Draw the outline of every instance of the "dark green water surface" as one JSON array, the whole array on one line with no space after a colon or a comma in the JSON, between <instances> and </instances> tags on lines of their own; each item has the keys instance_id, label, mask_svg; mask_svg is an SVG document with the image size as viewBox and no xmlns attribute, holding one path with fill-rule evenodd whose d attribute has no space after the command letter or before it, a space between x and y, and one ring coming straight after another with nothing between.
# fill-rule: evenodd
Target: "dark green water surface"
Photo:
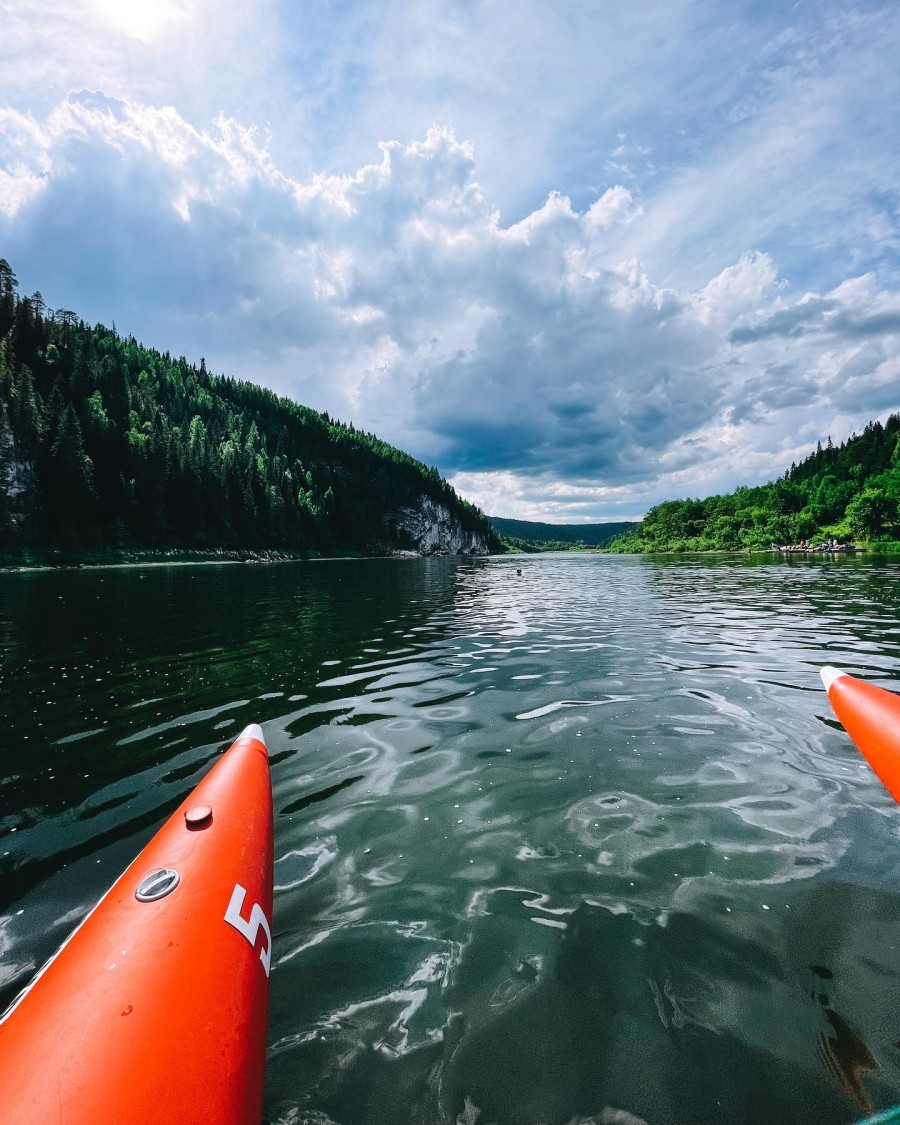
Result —
<instances>
[{"instance_id":1,"label":"dark green water surface","mask_svg":"<svg viewBox=\"0 0 900 1125\"><path fill-rule=\"evenodd\" d=\"M270 748L275 801L276 882L266 1121L283 1125L513 1125L849 1122L900 1100L900 812L834 721L817 673L828 662L887 686L900 687L900 565L862 560L649 559L593 556L535 556L486 560L371 560L271 565L195 566L0 575L0 701L6 722L0 759L0 1008L11 1000L247 722L261 722Z\"/></svg>"}]
</instances>

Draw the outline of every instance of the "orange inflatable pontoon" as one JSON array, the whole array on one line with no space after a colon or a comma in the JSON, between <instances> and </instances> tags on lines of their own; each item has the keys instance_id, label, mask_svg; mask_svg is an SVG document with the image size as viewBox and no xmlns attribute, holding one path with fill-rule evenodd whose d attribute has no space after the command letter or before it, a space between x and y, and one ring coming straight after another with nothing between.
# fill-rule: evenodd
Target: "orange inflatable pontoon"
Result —
<instances>
[{"instance_id":1,"label":"orange inflatable pontoon","mask_svg":"<svg viewBox=\"0 0 900 1125\"><path fill-rule=\"evenodd\" d=\"M272 938L273 856L272 794L263 730L254 725L247 728L0 1019L0 1103L4 1125L59 1121L71 1125L208 1122L259 1125L262 1104Z\"/></svg>"},{"instance_id":2,"label":"orange inflatable pontoon","mask_svg":"<svg viewBox=\"0 0 900 1125\"><path fill-rule=\"evenodd\" d=\"M832 667L824 667L820 672L830 702L838 719L896 801L900 804L900 696L868 683Z\"/></svg>"}]
</instances>

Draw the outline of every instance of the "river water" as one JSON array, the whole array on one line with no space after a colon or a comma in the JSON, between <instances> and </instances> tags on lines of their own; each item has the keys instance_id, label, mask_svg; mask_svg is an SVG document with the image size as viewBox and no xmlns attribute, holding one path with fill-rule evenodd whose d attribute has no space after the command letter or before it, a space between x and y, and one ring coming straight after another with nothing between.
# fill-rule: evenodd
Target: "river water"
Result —
<instances>
[{"instance_id":1,"label":"river water","mask_svg":"<svg viewBox=\"0 0 900 1125\"><path fill-rule=\"evenodd\" d=\"M900 686L900 565L863 559L685 559L550 555L476 560L438 559L167 567L0 575L0 704L7 721L0 767L0 1008L10 1001L246 723L261 722L270 748L276 813L274 948L265 1121L282 1125L535 1125L740 1122L850 1122L900 1100L900 813L832 717L817 671L828 662L887 686Z\"/></svg>"}]
</instances>

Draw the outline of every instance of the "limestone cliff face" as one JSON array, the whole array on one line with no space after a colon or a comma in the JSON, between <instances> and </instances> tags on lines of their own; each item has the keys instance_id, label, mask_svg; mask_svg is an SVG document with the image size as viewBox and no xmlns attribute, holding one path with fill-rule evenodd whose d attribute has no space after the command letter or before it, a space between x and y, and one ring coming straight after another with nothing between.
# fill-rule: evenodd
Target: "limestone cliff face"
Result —
<instances>
[{"instance_id":1,"label":"limestone cliff face","mask_svg":"<svg viewBox=\"0 0 900 1125\"><path fill-rule=\"evenodd\" d=\"M465 529L447 508L423 494L416 507L404 507L395 512L390 521L399 539L409 545L411 549L422 555L449 554L486 555L490 553L490 548L486 541L476 533Z\"/></svg>"},{"instance_id":2,"label":"limestone cliff face","mask_svg":"<svg viewBox=\"0 0 900 1125\"><path fill-rule=\"evenodd\" d=\"M0 403L0 532L6 531L15 533L21 526L35 487L34 463L19 458L5 403Z\"/></svg>"}]
</instances>

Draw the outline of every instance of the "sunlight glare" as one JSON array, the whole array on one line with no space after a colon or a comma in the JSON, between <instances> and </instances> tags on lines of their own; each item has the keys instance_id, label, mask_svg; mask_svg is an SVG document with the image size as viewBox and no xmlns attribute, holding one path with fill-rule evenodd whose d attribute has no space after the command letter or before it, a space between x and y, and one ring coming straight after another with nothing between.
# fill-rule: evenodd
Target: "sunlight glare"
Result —
<instances>
[{"instance_id":1,"label":"sunlight glare","mask_svg":"<svg viewBox=\"0 0 900 1125\"><path fill-rule=\"evenodd\" d=\"M174 0L94 0L95 7L112 23L126 34L146 42L156 35L163 27L174 19L186 16L184 4Z\"/></svg>"}]
</instances>

